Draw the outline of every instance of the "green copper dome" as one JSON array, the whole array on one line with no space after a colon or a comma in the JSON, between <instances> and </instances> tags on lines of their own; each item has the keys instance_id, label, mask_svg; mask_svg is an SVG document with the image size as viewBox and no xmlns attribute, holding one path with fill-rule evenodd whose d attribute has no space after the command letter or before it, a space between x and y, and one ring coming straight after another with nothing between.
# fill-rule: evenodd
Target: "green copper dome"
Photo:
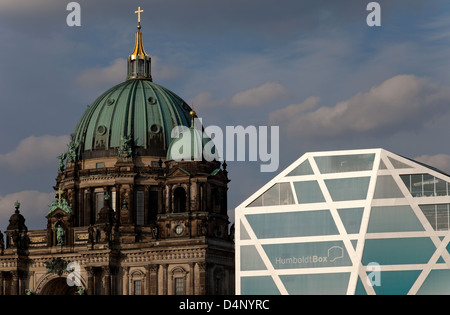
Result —
<instances>
[{"instance_id":1,"label":"green copper dome","mask_svg":"<svg viewBox=\"0 0 450 315\"><path fill-rule=\"evenodd\" d=\"M133 155L165 157L171 141L171 132L175 126L190 126L190 114L191 109L179 96L167 89L152 82L151 67L151 59L144 49L142 41L142 36L139 23L136 35L135 48L128 58L127 73L127 80L111 88L95 100L87 109L80 120L71 136L71 142L68 155L71 160L113 156L129 157Z\"/></svg>"},{"instance_id":2,"label":"green copper dome","mask_svg":"<svg viewBox=\"0 0 450 315\"><path fill-rule=\"evenodd\" d=\"M171 132L174 127L182 125L190 126L190 118L189 113L191 109L179 96L167 89L154 83L148 79L130 79L113 87L101 95L89 106L78 123L72 136L72 142L78 144L78 151L81 159L117 155L118 151L128 138L135 155L158 156L165 157L171 141Z\"/></svg>"},{"instance_id":3,"label":"green copper dome","mask_svg":"<svg viewBox=\"0 0 450 315\"><path fill-rule=\"evenodd\" d=\"M213 141L207 136L202 127L197 121L196 125L193 121L190 128L180 128L179 132L173 132L177 136L171 143L168 149L166 161L172 160L179 161L199 161L203 160L210 161L219 160L219 155Z\"/></svg>"}]
</instances>

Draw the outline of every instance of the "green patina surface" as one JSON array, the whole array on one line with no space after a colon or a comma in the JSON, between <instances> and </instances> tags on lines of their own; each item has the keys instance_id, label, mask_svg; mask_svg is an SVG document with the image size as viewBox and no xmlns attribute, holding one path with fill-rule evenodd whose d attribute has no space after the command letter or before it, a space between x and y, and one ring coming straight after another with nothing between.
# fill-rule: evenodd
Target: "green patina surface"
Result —
<instances>
[{"instance_id":1,"label":"green patina surface","mask_svg":"<svg viewBox=\"0 0 450 315\"><path fill-rule=\"evenodd\" d=\"M190 118L189 113L191 109L179 96L167 89L146 79L128 80L113 87L96 99L86 110L76 127L72 135L73 142L81 145L80 151L90 151L96 148L97 143L102 142L106 150L113 148L120 148L122 144L122 139L131 136L134 147L142 147L147 149L150 142L148 138L162 133L164 142L164 149L168 148L171 142L171 131L176 126L190 126Z\"/></svg>"}]
</instances>

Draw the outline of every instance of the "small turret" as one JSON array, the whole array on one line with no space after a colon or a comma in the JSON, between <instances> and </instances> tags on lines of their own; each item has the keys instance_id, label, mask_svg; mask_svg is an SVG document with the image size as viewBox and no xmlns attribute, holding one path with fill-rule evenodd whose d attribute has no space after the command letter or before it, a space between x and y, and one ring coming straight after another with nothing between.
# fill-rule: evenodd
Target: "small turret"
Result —
<instances>
[{"instance_id":1,"label":"small turret","mask_svg":"<svg viewBox=\"0 0 450 315\"><path fill-rule=\"evenodd\" d=\"M25 224L25 219L21 213L20 215L19 207L20 209L20 204L17 200L14 205L15 206L15 210L14 214L10 217L9 224L5 232L7 236L7 241L6 248L12 248L10 247L18 248L22 248L26 247L27 242L27 233L28 229Z\"/></svg>"}]
</instances>

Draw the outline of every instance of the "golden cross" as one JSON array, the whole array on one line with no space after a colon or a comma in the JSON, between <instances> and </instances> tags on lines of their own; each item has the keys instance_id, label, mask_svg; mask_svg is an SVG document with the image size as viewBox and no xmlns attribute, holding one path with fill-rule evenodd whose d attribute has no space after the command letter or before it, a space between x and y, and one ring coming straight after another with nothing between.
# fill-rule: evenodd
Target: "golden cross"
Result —
<instances>
[{"instance_id":1,"label":"golden cross","mask_svg":"<svg viewBox=\"0 0 450 315\"><path fill-rule=\"evenodd\" d=\"M140 13L144 12L144 10L141 10L139 5L137 12L136 10L135 13L138 14L138 23L140 23Z\"/></svg>"},{"instance_id":2,"label":"golden cross","mask_svg":"<svg viewBox=\"0 0 450 315\"><path fill-rule=\"evenodd\" d=\"M63 190L62 191L60 187L57 192L57 193L59 197L58 198L59 202L60 202L62 197L61 196L64 191Z\"/></svg>"}]
</instances>

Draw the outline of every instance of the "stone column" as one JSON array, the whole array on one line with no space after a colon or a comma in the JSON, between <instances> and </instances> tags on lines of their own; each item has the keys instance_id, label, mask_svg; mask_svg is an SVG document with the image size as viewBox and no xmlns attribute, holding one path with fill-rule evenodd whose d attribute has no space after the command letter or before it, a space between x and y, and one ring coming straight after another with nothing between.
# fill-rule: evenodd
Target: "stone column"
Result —
<instances>
[{"instance_id":1,"label":"stone column","mask_svg":"<svg viewBox=\"0 0 450 315\"><path fill-rule=\"evenodd\" d=\"M115 187L116 197L115 204L115 208L116 214L115 212L115 217L118 223L119 221L120 223L120 217L121 201L122 203L121 196L120 186L121 185L117 184L113 187Z\"/></svg>"},{"instance_id":2,"label":"stone column","mask_svg":"<svg viewBox=\"0 0 450 315\"><path fill-rule=\"evenodd\" d=\"M202 183L201 190L201 207L200 211L206 211L207 209L207 185L206 183Z\"/></svg>"},{"instance_id":3,"label":"stone column","mask_svg":"<svg viewBox=\"0 0 450 315\"><path fill-rule=\"evenodd\" d=\"M78 224L78 213L77 205L78 205L76 200L77 198L77 192L74 190L76 189L68 189L67 194L68 200L67 200L69 204L71 207L73 213L73 217L74 223L73 221L73 226L77 226Z\"/></svg>"},{"instance_id":4,"label":"stone column","mask_svg":"<svg viewBox=\"0 0 450 315\"><path fill-rule=\"evenodd\" d=\"M191 211L198 211L199 209L199 203L200 199L199 192L199 184L197 178L193 183L191 187L191 188L193 191L193 196L191 193L193 203L192 204Z\"/></svg>"},{"instance_id":5,"label":"stone column","mask_svg":"<svg viewBox=\"0 0 450 315\"><path fill-rule=\"evenodd\" d=\"M168 264L163 264L162 267L163 276L162 291L162 295L168 295Z\"/></svg>"},{"instance_id":6,"label":"stone column","mask_svg":"<svg viewBox=\"0 0 450 315\"><path fill-rule=\"evenodd\" d=\"M111 295L111 268L108 266L104 266L106 267L102 267L103 275L103 281L105 293L105 295Z\"/></svg>"},{"instance_id":7,"label":"stone column","mask_svg":"<svg viewBox=\"0 0 450 315\"><path fill-rule=\"evenodd\" d=\"M19 293L19 275L17 271L13 271L11 272L12 278L12 284L11 291L11 295L18 295Z\"/></svg>"},{"instance_id":8,"label":"stone column","mask_svg":"<svg viewBox=\"0 0 450 315\"><path fill-rule=\"evenodd\" d=\"M135 193L134 186L135 185L131 184L129 186L129 219L131 224L134 224L136 220L136 215L135 202Z\"/></svg>"},{"instance_id":9,"label":"stone column","mask_svg":"<svg viewBox=\"0 0 450 315\"><path fill-rule=\"evenodd\" d=\"M85 211L87 218L85 218L85 220L87 219L89 224L95 224L95 219L93 219L95 210L93 212L93 200L92 196L93 192L93 188L87 188L85 191L87 192L85 201Z\"/></svg>"},{"instance_id":10,"label":"stone column","mask_svg":"<svg viewBox=\"0 0 450 315\"><path fill-rule=\"evenodd\" d=\"M173 202L172 189L172 185L170 185L168 186L167 195L168 193L167 200L167 213L172 213L173 209Z\"/></svg>"},{"instance_id":11,"label":"stone column","mask_svg":"<svg viewBox=\"0 0 450 315\"><path fill-rule=\"evenodd\" d=\"M88 295L94 295L95 292L94 287L94 272L93 267L85 267L85 271L86 270L88 274L87 285Z\"/></svg>"},{"instance_id":12,"label":"stone column","mask_svg":"<svg viewBox=\"0 0 450 315\"><path fill-rule=\"evenodd\" d=\"M125 267L124 269L123 267L124 273L124 286L125 284L124 292L125 290L124 295L129 295L129 284L130 280L129 267Z\"/></svg>"},{"instance_id":13,"label":"stone column","mask_svg":"<svg viewBox=\"0 0 450 315\"><path fill-rule=\"evenodd\" d=\"M82 188L78 189L78 200L77 204L78 214L78 219L77 225L80 226L84 226L84 215L83 211L84 195L84 189L80 189Z\"/></svg>"},{"instance_id":14,"label":"stone column","mask_svg":"<svg viewBox=\"0 0 450 315\"><path fill-rule=\"evenodd\" d=\"M151 264L146 267L147 274L146 281L147 279L146 294L149 295L157 295L158 293L158 273L159 265L155 264Z\"/></svg>"},{"instance_id":15,"label":"stone column","mask_svg":"<svg viewBox=\"0 0 450 315\"><path fill-rule=\"evenodd\" d=\"M191 206L191 200L190 195L191 197L190 188L190 183L187 183L186 186L186 190L185 188L186 195L185 210L186 212L190 212Z\"/></svg>"},{"instance_id":16,"label":"stone column","mask_svg":"<svg viewBox=\"0 0 450 315\"><path fill-rule=\"evenodd\" d=\"M189 274L189 284L187 292L187 294L192 295L196 294L195 293L195 274L194 269L195 271L195 265L194 263L190 263L189 266L190 267Z\"/></svg>"},{"instance_id":17,"label":"stone column","mask_svg":"<svg viewBox=\"0 0 450 315\"><path fill-rule=\"evenodd\" d=\"M164 186L160 184L159 186L158 184L158 211L157 209L158 214L160 214L164 212Z\"/></svg>"},{"instance_id":18,"label":"stone column","mask_svg":"<svg viewBox=\"0 0 450 315\"><path fill-rule=\"evenodd\" d=\"M207 265L205 262L204 262L197 263L197 264L199 272L197 278L198 282L197 280L198 285L196 285L196 294L199 295L205 295L207 290L207 275L206 273Z\"/></svg>"}]
</instances>

